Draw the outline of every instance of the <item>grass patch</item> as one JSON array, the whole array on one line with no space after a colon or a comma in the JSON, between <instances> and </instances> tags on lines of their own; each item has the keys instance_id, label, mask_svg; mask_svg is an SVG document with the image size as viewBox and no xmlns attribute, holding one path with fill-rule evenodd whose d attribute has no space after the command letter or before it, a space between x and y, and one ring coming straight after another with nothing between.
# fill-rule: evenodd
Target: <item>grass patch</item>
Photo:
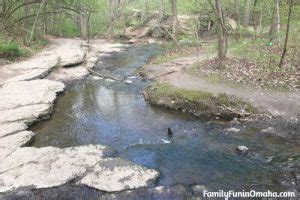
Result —
<instances>
[{"instance_id":1,"label":"grass patch","mask_svg":"<svg viewBox=\"0 0 300 200\"><path fill-rule=\"evenodd\" d=\"M26 50L20 47L20 45L15 42L11 42L7 43L0 42L0 58L6 59L12 61L13 61L20 57L25 57L31 54Z\"/></svg>"},{"instance_id":2,"label":"grass patch","mask_svg":"<svg viewBox=\"0 0 300 200\"><path fill-rule=\"evenodd\" d=\"M180 97L186 99L190 101L194 101L198 99L208 99L214 94L207 92L202 92L190 90L180 89L181 88L176 88L168 84L158 84L156 85L155 86L157 94L158 95L167 95L171 97Z\"/></svg>"},{"instance_id":3,"label":"grass patch","mask_svg":"<svg viewBox=\"0 0 300 200\"><path fill-rule=\"evenodd\" d=\"M145 95L145 99L149 101L153 105L161 106L177 110L181 110L185 112L191 113L196 116L219 116L225 119L231 119L234 117L243 117L247 113L246 115L253 114L257 112L255 108L249 103L245 102L239 98L231 95L223 94L215 94L205 91L199 91L177 88L168 84L157 84L147 88L144 93Z\"/></svg>"},{"instance_id":4,"label":"grass patch","mask_svg":"<svg viewBox=\"0 0 300 200\"><path fill-rule=\"evenodd\" d=\"M25 46L23 41L22 38L16 38L12 39L9 37L4 35L0 35L0 58L5 60L14 61L18 60L19 58L28 57L39 51L47 45L48 45L48 41L44 39L40 38L34 38L30 47Z\"/></svg>"}]
</instances>

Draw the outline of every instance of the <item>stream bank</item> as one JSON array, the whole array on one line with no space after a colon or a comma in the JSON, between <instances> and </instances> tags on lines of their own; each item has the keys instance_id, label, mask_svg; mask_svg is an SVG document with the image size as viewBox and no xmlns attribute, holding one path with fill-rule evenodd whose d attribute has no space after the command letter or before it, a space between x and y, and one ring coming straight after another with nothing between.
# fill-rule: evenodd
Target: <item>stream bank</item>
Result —
<instances>
[{"instance_id":1,"label":"stream bank","mask_svg":"<svg viewBox=\"0 0 300 200\"><path fill-rule=\"evenodd\" d=\"M0 158L1 162L0 167L0 193L16 192L25 188L28 190L56 187L68 183L74 179L78 185L85 185L96 188L103 191L112 192L142 187L145 187L157 178L159 174L157 171L149 169L119 158L107 158L103 156L106 149L104 145L85 145L77 147L61 148L48 146L43 148L28 147L34 140L36 136L35 132L26 130L32 125L42 120L48 119L53 111L55 102L57 98L57 94L64 91L65 86L62 82L69 83L77 79L79 80L88 75L88 69L94 66L100 57L113 51L121 51L122 44L112 44L102 40L96 41L91 45L89 45L89 51L83 48L85 45L83 41L70 39L51 39L52 43L49 47L35 56L27 60L17 63L1 66L0 70L1 78L1 85L0 92L2 99L0 106Z\"/></svg>"}]
</instances>

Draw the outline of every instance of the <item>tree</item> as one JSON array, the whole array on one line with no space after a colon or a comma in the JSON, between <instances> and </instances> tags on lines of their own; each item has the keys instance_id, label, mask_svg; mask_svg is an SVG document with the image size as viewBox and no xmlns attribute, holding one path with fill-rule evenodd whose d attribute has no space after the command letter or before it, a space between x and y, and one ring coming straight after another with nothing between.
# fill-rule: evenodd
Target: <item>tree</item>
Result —
<instances>
[{"instance_id":1,"label":"tree","mask_svg":"<svg viewBox=\"0 0 300 200\"><path fill-rule=\"evenodd\" d=\"M159 15L159 21L162 21L164 16L165 4L164 0L160 0L160 4Z\"/></svg>"},{"instance_id":2,"label":"tree","mask_svg":"<svg viewBox=\"0 0 300 200\"><path fill-rule=\"evenodd\" d=\"M219 0L215 0L216 8L216 12L218 20L218 57L220 61L224 60L226 58L227 50L227 38L225 24L225 19L222 7L221 1Z\"/></svg>"},{"instance_id":3,"label":"tree","mask_svg":"<svg viewBox=\"0 0 300 200\"><path fill-rule=\"evenodd\" d=\"M288 15L288 19L286 31L285 40L283 50L281 57L280 64L279 62L279 67L282 67L283 63L287 50L287 46L289 34L290 26L291 15L293 6L293 0L288 0L289 8Z\"/></svg>"},{"instance_id":4,"label":"tree","mask_svg":"<svg viewBox=\"0 0 300 200\"><path fill-rule=\"evenodd\" d=\"M172 14L172 34L175 39L177 36L177 28L178 24L177 11L177 0L171 0Z\"/></svg>"},{"instance_id":5,"label":"tree","mask_svg":"<svg viewBox=\"0 0 300 200\"><path fill-rule=\"evenodd\" d=\"M244 16L243 23L244 27L248 27L249 23L250 15L251 10L252 0L246 0L245 2L246 6L245 4Z\"/></svg>"},{"instance_id":6,"label":"tree","mask_svg":"<svg viewBox=\"0 0 300 200\"><path fill-rule=\"evenodd\" d=\"M236 17L237 23L237 36L238 40L239 40L241 36L241 32L240 28L241 24L240 20L241 22L240 17L240 0L234 0L235 6Z\"/></svg>"},{"instance_id":7,"label":"tree","mask_svg":"<svg viewBox=\"0 0 300 200\"><path fill-rule=\"evenodd\" d=\"M272 17L271 21L271 25L270 28L269 33L271 37L271 40L275 39L278 35L278 33L281 27L280 20L280 0L274 0L274 8Z\"/></svg>"},{"instance_id":8,"label":"tree","mask_svg":"<svg viewBox=\"0 0 300 200\"><path fill-rule=\"evenodd\" d=\"M256 8L257 2L257 0L254 0L253 8L252 17L252 21L254 29L254 40L256 40L257 34L257 25L255 17Z\"/></svg>"}]
</instances>

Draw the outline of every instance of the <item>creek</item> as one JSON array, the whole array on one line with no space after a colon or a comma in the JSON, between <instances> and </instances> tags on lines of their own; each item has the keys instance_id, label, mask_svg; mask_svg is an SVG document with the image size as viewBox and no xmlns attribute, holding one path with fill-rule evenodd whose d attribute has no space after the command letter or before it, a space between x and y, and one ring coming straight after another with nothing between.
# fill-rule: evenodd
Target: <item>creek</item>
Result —
<instances>
[{"instance_id":1,"label":"creek","mask_svg":"<svg viewBox=\"0 0 300 200\"><path fill-rule=\"evenodd\" d=\"M237 133L231 133L227 131L228 123L213 120L209 121L196 118L184 113L151 106L143 99L142 90L152 82L143 80L137 76L137 70L148 62L153 56L161 54L162 50L158 46L152 45L134 46L126 47L122 52L116 52L102 58L94 70L100 73L108 73L116 77L126 78L130 83L95 78L89 78L73 86L60 96L55 105L55 111L50 119L34 125L31 130L37 133L35 140L32 146L37 147L51 146L64 147L92 144L106 145L109 149L107 156L117 156L147 167L155 169L161 173L155 186L167 186L182 185L188 188L194 185L204 185L210 190L245 190L250 189L278 191L288 190L296 183L291 172L300 168L300 147L295 141L273 136L265 137L257 133L261 127L242 125L235 125L241 131ZM250 148L249 154L245 156L238 155L235 150L238 145L244 145ZM173 143L166 143L168 126L174 131Z\"/></svg>"}]
</instances>

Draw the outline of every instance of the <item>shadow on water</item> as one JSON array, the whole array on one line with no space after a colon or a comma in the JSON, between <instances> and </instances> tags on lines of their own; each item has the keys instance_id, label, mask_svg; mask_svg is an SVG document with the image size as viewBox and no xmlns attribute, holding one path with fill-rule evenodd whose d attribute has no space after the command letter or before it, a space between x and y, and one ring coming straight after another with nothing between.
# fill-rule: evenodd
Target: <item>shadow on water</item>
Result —
<instances>
[{"instance_id":1,"label":"shadow on water","mask_svg":"<svg viewBox=\"0 0 300 200\"><path fill-rule=\"evenodd\" d=\"M256 133L259 127L241 127L240 133L225 134L224 125L219 125L213 122L203 121L179 112L153 107L145 102L141 93L143 88L150 83L142 80L135 76L137 69L146 63L153 56L161 53L159 48L155 46L136 46L127 48L122 52L115 53L102 59L94 70L109 73L115 76L126 77L132 80L132 84L102 80L87 79L83 84L77 84L60 97L56 104L54 113L51 119L37 124L31 130L37 133L33 146L38 147L49 146L66 147L90 144L102 144L108 146L111 150L111 156L119 156L150 168L158 169L161 173L158 185L170 186L180 184L186 186L198 184L203 184L211 190L227 189L252 189L282 191L290 188L293 181L290 171L299 168L299 146L286 141L260 137ZM236 145L247 145L251 151L246 157L238 156L235 151ZM174 143L165 143L168 127L171 127L174 133Z\"/></svg>"}]
</instances>

